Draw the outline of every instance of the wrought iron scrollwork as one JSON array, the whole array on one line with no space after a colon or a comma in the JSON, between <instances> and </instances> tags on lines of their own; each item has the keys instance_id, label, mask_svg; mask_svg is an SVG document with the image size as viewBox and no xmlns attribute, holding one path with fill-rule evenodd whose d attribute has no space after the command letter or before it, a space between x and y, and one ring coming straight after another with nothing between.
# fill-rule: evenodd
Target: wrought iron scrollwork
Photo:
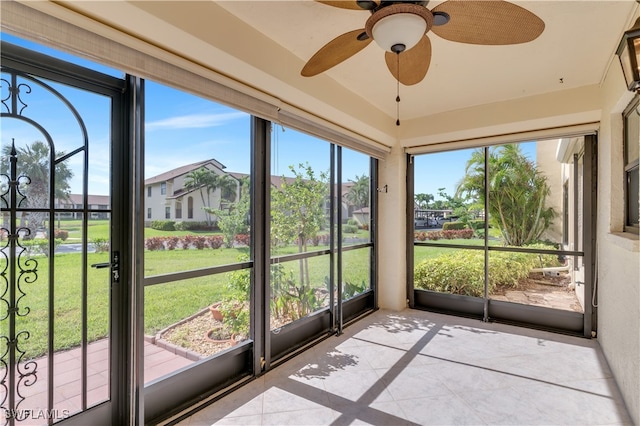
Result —
<instances>
[{"instance_id":1,"label":"wrought iron scrollwork","mask_svg":"<svg viewBox=\"0 0 640 426\"><path fill-rule=\"evenodd\" d=\"M20 238L30 236L30 229L17 226L17 211L20 205L28 197L19 189L23 185L28 185L32 181L27 177L17 175L17 156L14 142L12 145L9 158L9 173L0 175L0 205L9 212L8 225L0 228L0 262L0 306L2 306L0 322L8 322L8 335L0 335L0 391L1 395L0 408L4 410L6 424L13 424L15 420L23 420L19 414L20 405L25 400L24 389L37 383L37 362L25 360L26 351L24 347L31 336L28 330L17 330L17 318L29 316L30 308L22 303L27 294L23 286L34 283L38 277L38 261L28 256L26 247L20 243ZM6 107L5 100L1 101Z\"/></svg>"},{"instance_id":2,"label":"wrought iron scrollwork","mask_svg":"<svg viewBox=\"0 0 640 426\"><path fill-rule=\"evenodd\" d=\"M30 94L32 90L30 85L23 83L17 84L16 75L12 73L12 80L10 81L5 78L0 79L0 85L4 94L5 90L7 94L0 99L0 103L2 104L4 112L13 114L14 115L22 115L24 109L28 107L28 104L21 98L21 93Z\"/></svg>"}]
</instances>

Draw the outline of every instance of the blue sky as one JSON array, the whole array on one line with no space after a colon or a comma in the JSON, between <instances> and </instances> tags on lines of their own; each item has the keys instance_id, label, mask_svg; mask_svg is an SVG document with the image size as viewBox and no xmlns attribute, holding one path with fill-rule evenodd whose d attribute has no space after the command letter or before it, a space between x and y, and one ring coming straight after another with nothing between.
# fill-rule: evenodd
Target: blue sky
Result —
<instances>
[{"instance_id":1,"label":"blue sky","mask_svg":"<svg viewBox=\"0 0 640 426\"><path fill-rule=\"evenodd\" d=\"M222 105L148 80L146 84L145 149L145 174L147 178L183 165L214 158L226 166L226 171L249 173L250 167L250 115ZM73 102L86 124L90 142L90 194L108 194L108 184L109 132L105 117L108 117L108 103L99 96L55 85ZM272 175L290 175L288 166L308 162L317 173L329 171L329 144L306 134L274 125L272 131ZM445 187L447 193L452 194L463 175L465 163L471 154L471 149L416 157L415 170L415 193L431 193L438 199L438 188ZM81 138L76 126L69 126L69 114L62 109L52 111L43 100L40 114L31 112L51 130L58 150L69 152L77 147ZM4 34L2 39L117 77L124 76L119 71ZM343 182L370 173L368 156L343 148ZM42 138L24 125L2 122L2 145L10 143L11 138L28 143ZM71 183L71 191L76 193L81 191L82 160L79 156L68 161L75 175ZM31 99L30 112L37 109L35 89ZM525 150L531 159L536 151L529 146Z\"/></svg>"}]
</instances>

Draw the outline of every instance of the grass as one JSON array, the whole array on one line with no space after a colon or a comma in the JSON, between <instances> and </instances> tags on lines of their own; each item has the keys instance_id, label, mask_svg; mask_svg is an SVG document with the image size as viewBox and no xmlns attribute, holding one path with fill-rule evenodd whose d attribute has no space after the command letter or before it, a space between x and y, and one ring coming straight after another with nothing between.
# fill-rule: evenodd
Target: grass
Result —
<instances>
[{"instance_id":1,"label":"grass","mask_svg":"<svg viewBox=\"0 0 640 426\"><path fill-rule=\"evenodd\" d=\"M39 256L33 259L37 262L37 277L32 274L24 274L19 285L26 294L19 304L21 308L16 327L17 331L29 331L19 336L19 347L26 352L25 358L34 358L47 353L49 329L49 264L54 261L55 286L53 290L54 310L54 350L63 350L79 345L81 340L82 308L81 257L78 253L58 254L52 258ZM152 335L164 328L195 313L229 294L227 273L223 273L145 287L145 334ZM235 263L248 254L248 247L227 249L145 251L145 276L156 275ZM87 294L88 300L87 325L88 340L93 341L107 336L109 332L109 269L91 269L90 264L109 262L109 253L89 253L87 261ZM369 248L344 252L345 280L359 283L363 280L368 283L369 265L368 258ZM329 275L329 256L310 257L307 262L312 285L319 288L325 288L325 277ZM297 280L301 261L282 262L287 274L291 273ZM287 247L279 249L279 254L297 253L297 247ZM7 321L1 321L0 330L1 335L8 335ZM4 341L0 339L0 354L7 350ZM34 264L23 264L24 269L34 268ZM317 249L327 248L318 245ZM7 315L5 310L0 316Z\"/></svg>"},{"instance_id":2,"label":"grass","mask_svg":"<svg viewBox=\"0 0 640 426\"><path fill-rule=\"evenodd\" d=\"M434 258L446 253L449 253L453 250L464 250L457 248L435 247L418 246L414 246L414 266L426 259ZM439 240L435 243L456 245L477 246L484 247L484 239L454 239L452 240ZM498 246L502 245L502 242L498 240L489 240L489 245L494 246Z\"/></svg>"}]
</instances>

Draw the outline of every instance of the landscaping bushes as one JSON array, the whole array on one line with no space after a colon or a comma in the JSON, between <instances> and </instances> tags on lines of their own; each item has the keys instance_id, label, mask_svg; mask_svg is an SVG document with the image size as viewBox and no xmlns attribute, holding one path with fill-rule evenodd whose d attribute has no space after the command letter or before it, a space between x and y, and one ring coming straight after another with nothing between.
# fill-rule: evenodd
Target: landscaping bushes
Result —
<instances>
[{"instance_id":1,"label":"landscaping bushes","mask_svg":"<svg viewBox=\"0 0 640 426\"><path fill-rule=\"evenodd\" d=\"M167 220L156 220L152 221L150 226L152 229L164 231L174 231L176 230L175 225L175 221Z\"/></svg>"},{"instance_id":2,"label":"landscaping bushes","mask_svg":"<svg viewBox=\"0 0 640 426\"><path fill-rule=\"evenodd\" d=\"M471 239L475 233L472 229L466 228L467 229L452 230L434 231L430 231L414 232L414 239L419 241L432 240L434 241L442 239L446 239L450 240L457 239Z\"/></svg>"},{"instance_id":3,"label":"landscaping bushes","mask_svg":"<svg viewBox=\"0 0 640 426\"><path fill-rule=\"evenodd\" d=\"M449 230L461 230L465 229L466 225L464 222L460 222L456 221L458 222L445 222L442 227L442 231Z\"/></svg>"},{"instance_id":4,"label":"landscaping bushes","mask_svg":"<svg viewBox=\"0 0 640 426\"><path fill-rule=\"evenodd\" d=\"M207 236L195 235L188 235L180 237L175 236L161 237L150 237L145 240L145 248L150 251L159 250L174 250L179 247L185 250L192 248L200 250L207 248L218 249L223 246L224 238L220 235ZM236 238L236 243L243 245L248 245L249 241L247 236L245 235L246 238ZM236 237L243 237L239 235Z\"/></svg>"},{"instance_id":5,"label":"landscaping bushes","mask_svg":"<svg viewBox=\"0 0 640 426\"><path fill-rule=\"evenodd\" d=\"M484 252L473 250L458 250L432 259L427 259L419 263L414 269L414 288L480 297L484 295ZM516 287L520 280L527 278L531 269L541 267L558 266L557 256L547 254L504 252L492 251L489 255L489 278L488 289L491 294L497 287ZM555 248L544 244L536 244L526 247L549 250Z\"/></svg>"}]
</instances>

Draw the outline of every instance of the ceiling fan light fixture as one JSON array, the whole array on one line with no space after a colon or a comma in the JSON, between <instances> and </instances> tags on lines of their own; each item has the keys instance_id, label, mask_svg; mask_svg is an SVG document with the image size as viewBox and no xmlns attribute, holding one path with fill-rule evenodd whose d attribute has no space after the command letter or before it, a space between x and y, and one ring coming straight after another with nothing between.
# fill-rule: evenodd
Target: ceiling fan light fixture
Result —
<instances>
[{"instance_id":1,"label":"ceiling fan light fixture","mask_svg":"<svg viewBox=\"0 0 640 426\"><path fill-rule=\"evenodd\" d=\"M387 51L392 51L393 45L403 45L405 51L416 45L425 33L427 25L423 18L417 15L406 13L400 13L385 17L377 22L372 29L373 38L380 47Z\"/></svg>"},{"instance_id":2,"label":"ceiling fan light fixture","mask_svg":"<svg viewBox=\"0 0 640 426\"><path fill-rule=\"evenodd\" d=\"M429 31L433 24L433 16L429 10L422 6L415 4L407 4L399 3L381 9L376 12L367 20L365 28L367 33L380 47L386 51L397 53L411 49L421 40L425 33Z\"/></svg>"}]
</instances>

